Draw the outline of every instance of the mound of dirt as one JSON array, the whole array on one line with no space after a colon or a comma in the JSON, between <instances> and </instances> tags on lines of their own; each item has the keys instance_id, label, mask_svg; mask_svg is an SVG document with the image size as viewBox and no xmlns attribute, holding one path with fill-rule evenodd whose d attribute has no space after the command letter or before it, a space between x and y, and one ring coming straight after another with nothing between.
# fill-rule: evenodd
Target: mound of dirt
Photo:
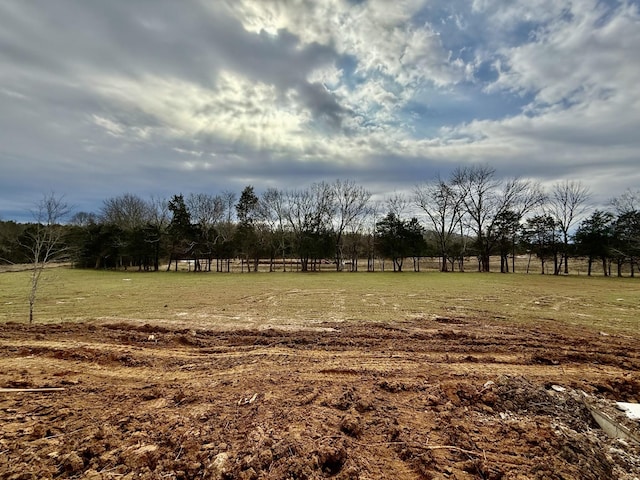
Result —
<instances>
[{"instance_id":1,"label":"mound of dirt","mask_svg":"<svg viewBox=\"0 0 640 480\"><path fill-rule=\"evenodd\" d=\"M640 443L607 435L594 420L590 408L606 411L635 435L640 433L637 423L615 409L615 401L636 402L640 401L640 354L636 338L544 327L526 328L469 319L462 320L435 318L385 324L324 324L321 331L261 330L192 330L187 324L174 328L120 324L0 325L0 436L0 478L7 479L279 479L631 479L640 478ZM63 388L58 391L37 391L44 388Z\"/></svg>"}]
</instances>

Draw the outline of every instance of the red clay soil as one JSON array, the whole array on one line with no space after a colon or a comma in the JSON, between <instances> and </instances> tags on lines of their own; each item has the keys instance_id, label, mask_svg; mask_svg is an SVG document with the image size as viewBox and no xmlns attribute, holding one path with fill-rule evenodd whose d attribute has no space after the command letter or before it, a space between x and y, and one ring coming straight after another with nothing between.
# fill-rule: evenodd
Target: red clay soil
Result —
<instances>
[{"instance_id":1,"label":"red clay soil","mask_svg":"<svg viewBox=\"0 0 640 480\"><path fill-rule=\"evenodd\" d=\"M5 479L364 479L640 479L640 445L632 438L614 439L597 427L587 406L592 405L624 423L631 435L640 438L638 424L615 409L615 401L640 402L640 354L637 338L568 329L548 323L529 328L471 319L435 318L388 324L326 324L315 330L195 330L131 324L67 324L30 327L13 323L0 326L0 388L17 390L0 391L0 478ZM17 389L64 388L63 392L24 392Z\"/></svg>"}]
</instances>

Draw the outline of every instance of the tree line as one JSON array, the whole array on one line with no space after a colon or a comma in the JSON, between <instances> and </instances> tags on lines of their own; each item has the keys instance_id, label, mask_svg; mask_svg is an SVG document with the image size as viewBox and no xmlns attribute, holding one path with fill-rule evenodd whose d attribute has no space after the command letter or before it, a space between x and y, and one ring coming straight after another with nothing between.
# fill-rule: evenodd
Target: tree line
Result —
<instances>
[{"instance_id":1,"label":"tree line","mask_svg":"<svg viewBox=\"0 0 640 480\"><path fill-rule=\"evenodd\" d=\"M295 268L304 271L318 271L322 264L331 263L339 271L375 270L376 260L390 260L394 271L403 271L406 259L413 259L413 270L419 269L419 257L437 257L442 272L469 269L490 272L490 257L500 256L500 272L515 271L515 256L527 254L538 261L543 273L568 274L571 258L587 258L589 275L594 263L600 261L605 275L626 271L634 277L640 255L640 192L629 191L612 200L606 210L591 208L589 190L578 181L559 181L546 192L538 183L520 179L500 179L489 165L457 168L447 179L438 177L417 185L411 194L396 194L382 201L374 201L370 192L350 179L316 183L307 187L285 190L270 188L258 195L253 186L246 186L238 196L235 192L177 194L170 198L144 198L128 193L104 200L98 212L77 212L68 218L49 218L45 225L38 217L31 223L0 222L0 262L31 263L41 255L32 248L43 232L58 231L56 248L78 267L102 269L133 268L144 270L177 269L180 261L189 260L194 271L230 271L231 262L240 259L243 271L257 271L260 263L268 263L269 270Z\"/></svg>"}]
</instances>

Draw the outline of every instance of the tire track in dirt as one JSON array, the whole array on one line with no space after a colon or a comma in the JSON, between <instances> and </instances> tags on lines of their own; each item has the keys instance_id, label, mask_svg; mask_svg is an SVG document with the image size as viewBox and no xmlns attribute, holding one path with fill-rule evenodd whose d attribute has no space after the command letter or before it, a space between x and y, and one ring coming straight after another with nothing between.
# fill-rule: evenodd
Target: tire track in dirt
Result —
<instances>
[{"instance_id":1,"label":"tire track in dirt","mask_svg":"<svg viewBox=\"0 0 640 480\"><path fill-rule=\"evenodd\" d=\"M194 329L190 325L68 324L44 326L0 325L0 387L64 387L66 391L43 394L7 394L0 396L0 478L82 478L87 479L156 478L283 479L287 478L390 479L613 478L630 479L640 475L640 446L622 443L606 436L593 422L581 397L583 391L605 407L615 400L640 401L640 354L637 339L578 330L548 323L531 328L469 318L418 318L389 324L324 323L319 330ZM558 391L551 386L562 385L566 390Z\"/></svg>"}]
</instances>

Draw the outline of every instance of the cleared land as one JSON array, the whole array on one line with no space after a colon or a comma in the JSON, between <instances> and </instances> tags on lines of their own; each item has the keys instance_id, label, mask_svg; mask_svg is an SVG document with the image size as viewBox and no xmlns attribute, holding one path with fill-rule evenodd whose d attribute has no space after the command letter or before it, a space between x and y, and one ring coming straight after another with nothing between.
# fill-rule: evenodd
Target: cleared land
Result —
<instances>
[{"instance_id":1,"label":"cleared land","mask_svg":"<svg viewBox=\"0 0 640 480\"><path fill-rule=\"evenodd\" d=\"M65 388L55 392L0 392L0 478L70 478L407 479L639 478L640 474L639 425L615 410L614 401L640 401L640 285L637 280L529 275L408 273L306 274L144 274L121 272L88 272L63 269L48 272L36 309L36 326L25 326L28 273L0 273L0 389ZM590 406L625 424L632 438L614 440L597 427L589 412Z\"/></svg>"}]
</instances>

